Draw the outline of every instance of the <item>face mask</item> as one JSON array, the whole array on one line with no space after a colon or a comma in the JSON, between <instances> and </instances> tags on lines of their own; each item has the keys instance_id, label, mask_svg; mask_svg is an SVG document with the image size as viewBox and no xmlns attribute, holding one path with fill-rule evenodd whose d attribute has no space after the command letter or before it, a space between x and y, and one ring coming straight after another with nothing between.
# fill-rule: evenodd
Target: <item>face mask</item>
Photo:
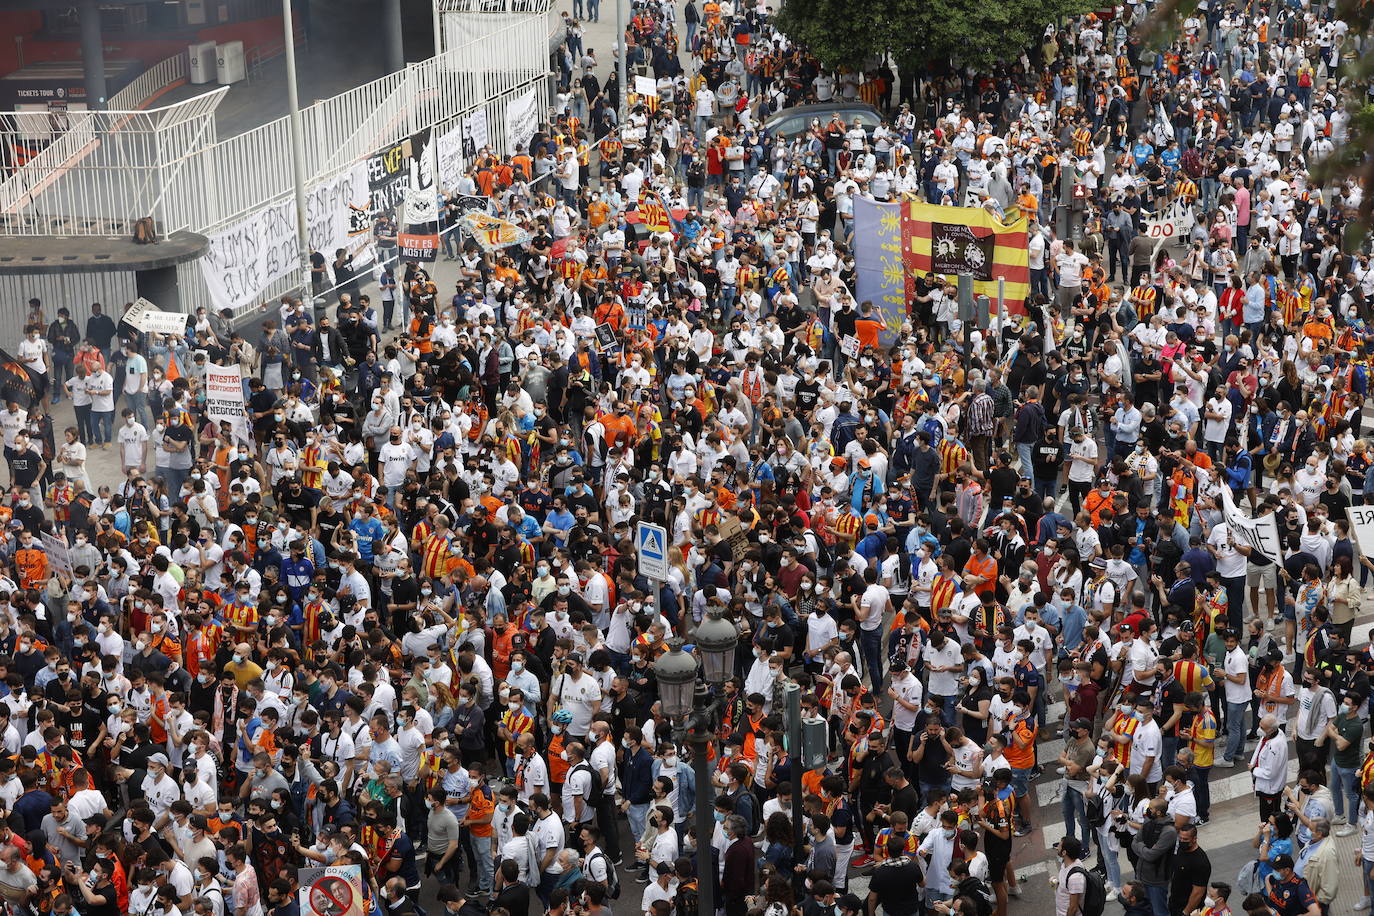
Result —
<instances>
[{"instance_id":1,"label":"face mask","mask_svg":"<svg viewBox=\"0 0 1374 916\"><path fill-rule=\"evenodd\" d=\"M242 664L244 660L242 655L238 653L234 653L232 657L233 662L236 664Z\"/></svg>"}]
</instances>

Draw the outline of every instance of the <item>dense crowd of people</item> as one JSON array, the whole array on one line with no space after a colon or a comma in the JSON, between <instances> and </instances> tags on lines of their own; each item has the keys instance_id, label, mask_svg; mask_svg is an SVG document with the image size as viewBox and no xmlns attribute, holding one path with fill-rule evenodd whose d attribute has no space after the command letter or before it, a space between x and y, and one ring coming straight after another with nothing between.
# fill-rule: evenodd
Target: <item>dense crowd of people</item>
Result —
<instances>
[{"instance_id":1,"label":"dense crowd of people","mask_svg":"<svg viewBox=\"0 0 1374 916\"><path fill-rule=\"evenodd\" d=\"M557 56L558 106L526 149L479 153L444 203L457 288L441 291L426 264L383 264L369 289L346 256L311 259L319 298L282 298L250 329L200 307L182 335L143 334L97 307L84 327L33 299L0 410L10 488L0 512L0 893L13 916L298 916L295 867L359 864L369 913L462 912L697 916L703 881L726 916L1005 914L1041 832L1054 834L1056 914L1096 916L1112 898L1132 915L1330 914L1334 903L1368 911L1374 876L1374 757L1367 725L1373 655L1357 625L1371 562L1355 546L1346 509L1374 498L1374 462L1362 433L1374 269L1345 233L1366 188L1317 182L1312 167L1348 136L1340 64L1369 50L1325 5L1200 3L1158 51L1132 37L1146 4L1071 19L995 72L828 70L779 32L763 4L637 2L624 44L631 73L655 79L656 96L629 96L599 69L574 10ZM918 276L899 320L856 296L854 201L863 198L980 205L1028 219L1032 301L997 333L961 318L950 277ZM714 692L718 723L705 786L659 701L654 662L710 615L737 626L735 670ZM1204 850L1214 770L1249 769L1260 814L1249 884L1221 881ZM829 722L828 762L794 782L782 687L801 685L803 715ZM455 228L474 195L529 233L526 243L487 251ZM239 365L248 413L242 427L206 417L205 367ZM1271 559L1226 521L1223 490L1251 516L1274 515L1283 555ZM667 581L640 576L633 535L640 520L669 530ZM795 136L764 129L771 114L802 103L830 105ZM1169 207L1191 215L1188 237L1162 247L1143 230ZM1064 823L1044 823L1034 784L1056 779ZM664 202L671 230L644 230L644 191ZM1360 832L1358 875L1337 857L1334 837ZM115 449L121 475L91 473L92 452ZM693 817L700 793L713 799L709 837ZM52 412L67 398L75 420L59 433Z\"/></svg>"}]
</instances>

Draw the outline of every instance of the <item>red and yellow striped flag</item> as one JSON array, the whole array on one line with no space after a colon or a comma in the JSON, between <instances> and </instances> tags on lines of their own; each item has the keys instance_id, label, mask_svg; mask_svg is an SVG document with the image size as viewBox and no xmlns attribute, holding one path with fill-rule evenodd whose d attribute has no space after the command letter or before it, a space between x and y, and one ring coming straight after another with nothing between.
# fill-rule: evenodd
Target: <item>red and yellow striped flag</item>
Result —
<instances>
[{"instance_id":1,"label":"red and yellow striped flag","mask_svg":"<svg viewBox=\"0 0 1374 916\"><path fill-rule=\"evenodd\" d=\"M902 205L902 237L909 296L911 282L917 274L933 273L953 278L963 274L973 277L973 293L986 295L996 308L999 277L1003 280L1006 307L1013 313L1023 313L1030 292L1027 219L1023 216L1005 224L987 209L975 207L951 207L904 201Z\"/></svg>"},{"instance_id":2,"label":"red and yellow striped flag","mask_svg":"<svg viewBox=\"0 0 1374 916\"><path fill-rule=\"evenodd\" d=\"M658 193L644 187L641 191L638 207L640 216L645 227L649 232L660 233L669 231L671 227L670 216Z\"/></svg>"}]
</instances>

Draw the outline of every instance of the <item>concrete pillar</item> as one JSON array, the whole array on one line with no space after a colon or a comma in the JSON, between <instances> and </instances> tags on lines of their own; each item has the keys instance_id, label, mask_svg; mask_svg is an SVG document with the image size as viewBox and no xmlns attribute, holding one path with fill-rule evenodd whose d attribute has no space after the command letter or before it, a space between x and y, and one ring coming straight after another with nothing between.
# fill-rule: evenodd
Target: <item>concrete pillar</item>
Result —
<instances>
[{"instance_id":1,"label":"concrete pillar","mask_svg":"<svg viewBox=\"0 0 1374 916\"><path fill-rule=\"evenodd\" d=\"M382 6L381 13L386 53L386 67L388 72L396 72L404 69L406 65L403 42L401 6L401 0L381 0Z\"/></svg>"},{"instance_id":2,"label":"concrete pillar","mask_svg":"<svg viewBox=\"0 0 1374 916\"><path fill-rule=\"evenodd\" d=\"M80 43L88 109L106 109L107 97L99 5L98 0L81 0L79 8Z\"/></svg>"}]
</instances>

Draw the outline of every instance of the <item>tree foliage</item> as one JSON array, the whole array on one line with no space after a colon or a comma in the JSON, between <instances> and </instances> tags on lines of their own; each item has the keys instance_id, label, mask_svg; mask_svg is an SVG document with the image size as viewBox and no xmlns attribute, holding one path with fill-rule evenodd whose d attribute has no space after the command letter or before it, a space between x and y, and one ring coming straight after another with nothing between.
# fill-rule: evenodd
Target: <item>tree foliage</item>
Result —
<instances>
[{"instance_id":1,"label":"tree foliage","mask_svg":"<svg viewBox=\"0 0 1374 916\"><path fill-rule=\"evenodd\" d=\"M888 0L879 3L857 4L847 0L788 0L779 14L779 28L792 39L806 46L826 67L861 66L876 55L889 54L900 64L952 63L986 70L999 63L1013 61L1023 49L1042 35L1045 26L1064 16L1076 15L1105 6L1104 0Z\"/></svg>"}]
</instances>

